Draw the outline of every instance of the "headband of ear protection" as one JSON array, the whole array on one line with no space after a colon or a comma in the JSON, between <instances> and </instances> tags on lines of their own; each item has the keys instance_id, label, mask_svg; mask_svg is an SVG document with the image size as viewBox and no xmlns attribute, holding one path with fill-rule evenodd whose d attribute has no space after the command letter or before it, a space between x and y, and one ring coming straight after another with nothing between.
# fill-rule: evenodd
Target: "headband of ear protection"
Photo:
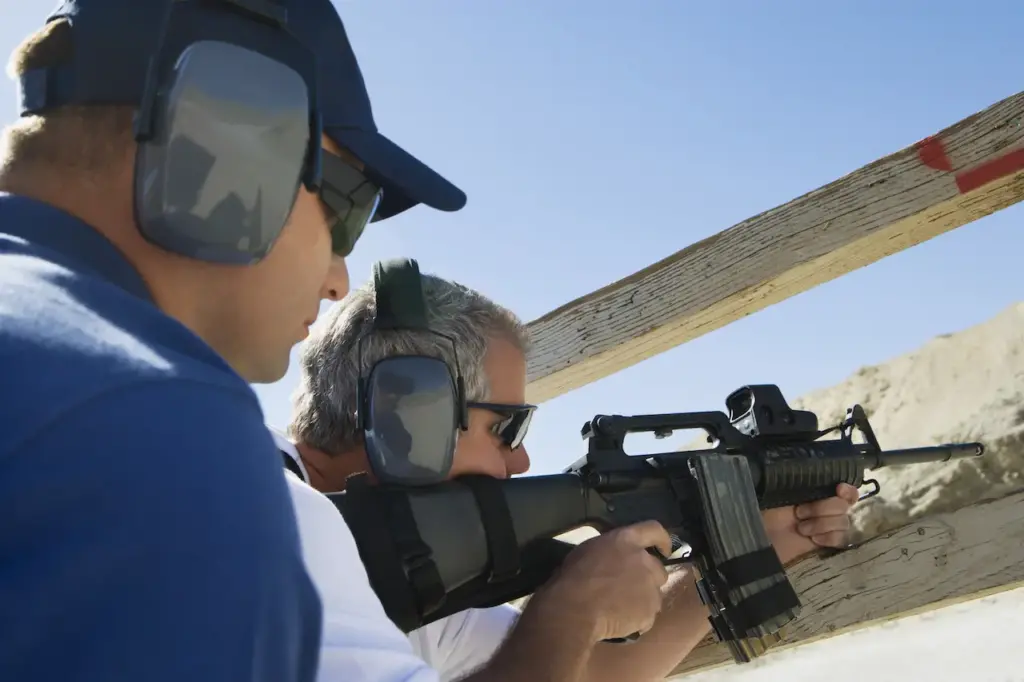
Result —
<instances>
[{"instance_id":1,"label":"headband of ear protection","mask_svg":"<svg viewBox=\"0 0 1024 682\"><path fill-rule=\"evenodd\" d=\"M428 329L427 315L423 295L422 280L417 261L406 258L375 262L373 266L373 276L375 299L374 330L392 329Z\"/></svg>"},{"instance_id":2,"label":"headband of ear protection","mask_svg":"<svg viewBox=\"0 0 1024 682\"><path fill-rule=\"evenodd\" d=\"M166 10L133 128L138 147L135 163L134 185L136 221L144 237L159 247L190 258L226 264L251 264L262 259L277 240L292 210L301 182L313 192L321 183L321 121L317 103L315 55L287 31L287 12L281 0L167 0Z\"/></svg>"},{"instance_id":3,"label":"headband of ear protection","mask_svg":"<svg viewBox=\"0 0 1024 682\"><path fill-rule=\"evenodd\" d=\"M374 263L373 270L375 300L374 331L413 329L435 334L451 343L455 359L455 374L442 358L416 355L383 358L374 364L366 377L360 376L357 392L357 416L371 467L379 480L402 483L429 483L444 478L449 471L458 431L468 429L468 413L464 385L454 340L429 328L419 267L414 259L395 259ZM363 358L361 338L357 345L358 358ZM415 440L409 430L410 424L416 434Z\"/></svg>"}]
</instances>

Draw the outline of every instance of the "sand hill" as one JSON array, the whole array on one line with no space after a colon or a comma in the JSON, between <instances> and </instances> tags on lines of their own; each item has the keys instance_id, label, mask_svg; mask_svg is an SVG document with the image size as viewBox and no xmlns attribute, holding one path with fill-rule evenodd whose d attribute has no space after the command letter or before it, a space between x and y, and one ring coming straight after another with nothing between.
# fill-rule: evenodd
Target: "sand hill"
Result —
<instances>
[{"instance_id":1,"label":"sand hill","mask_svg":"<svg viewBox=\"0 0 1024 682\"><path fill-rule=\"evenodd\" d=\"M944 463L882 469L873 476L881 483L881 494L856 506L853 514L859 540L884 532L924 516L951 511L983 499L1000 496L1024 486L1024 303L1017 303L986 322L962 331L934 338L919 349L879 365L864 367L840 384L810 393L791 402L794 408L815 410L823 427L838 422L851 405L858 402L866 409L882 448L912 447L954 441L980 441L986 444L986 456Z\"/></svg>"}]
</instances>

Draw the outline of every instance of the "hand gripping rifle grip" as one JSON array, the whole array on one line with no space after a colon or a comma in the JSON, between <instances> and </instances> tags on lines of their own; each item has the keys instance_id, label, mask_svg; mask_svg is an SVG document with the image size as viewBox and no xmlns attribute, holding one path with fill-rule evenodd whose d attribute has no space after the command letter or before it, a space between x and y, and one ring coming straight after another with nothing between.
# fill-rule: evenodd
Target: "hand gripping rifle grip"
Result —
<instances>
[{"instance_id":1,"label":"hand gripping rifle grip","mask_svg":"<svg viewBox=\"0 0 1024 682\"><path fill-rule=\"evenodd\" d=\"M643 633L637 632L632 633L632 634L622 637L604 639L603 642L616 644L631 643L637 641ZM655 547L649 547L646 551L664 563L669 563L669 559L663 555ZM678 538L673 538L673 550L677 549L676 544Z\"/></svg>"}]
</instances>

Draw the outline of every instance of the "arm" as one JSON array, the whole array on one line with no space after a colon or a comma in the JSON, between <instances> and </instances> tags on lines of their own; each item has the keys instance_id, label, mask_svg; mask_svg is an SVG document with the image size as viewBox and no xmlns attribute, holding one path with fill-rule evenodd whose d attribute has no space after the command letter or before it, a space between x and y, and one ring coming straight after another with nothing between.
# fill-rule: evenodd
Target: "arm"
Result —
<instances>
[{"instance_id":1,"label":"arm","mask_svg":"<svg viewBox=\"0 0 1024 682\"><path fill-rule=\"evenodd\" d=\"M595 641L601 639L588 627L588 619L577 618L558 607L558 600L548 600L541 596L542 589L527 604L515 627L487 665L479 671L464 678L461 682L582 682L587 679L586 672Z\"/></svg>"},{"instance_id":2,"label":"arm","mask_svg":"<svg viewBox=\"0 0 1024 682\"><path fill-rule=\"evenodd\" d=\"M478 673L465 678L465 682L508 682L533 679L548 682L582 682L587 679L596 643L633 632L647 632L653 627L663 602L662 588L668 576L662 564L647 551L652 547L667 555L671 550L671 541L665 529L658 522L649 521L613 530L582 543L566 557L555 576L532 596L512 632L486 667ZM635 679L630 673L625 679Z\"/></svg>"},{"instance_id":3,"label":"arm","mask_svg":"<svg viewBox=\"0 0 1024 682\"><path fill-rule=\"evenodd\" d=\"M588 682L632 680L657 680L665 678L678 664L709 632L708 612L698 597L692 576L685 570L672 573L665 589L665 606L652 629L636 642L628 645L597 643L586 660L584 680ZM503 642L517 627L518 609L506 605L499 607L464 611L415 631L411 635L438 670L443 681L485 682L491 678L464 675L480 668L501 646ZM513 664L499 661L489 666L499 670ZM503 652L506 659L515 660L515 653ZM562 635L551 633L556 640Z\"/></svg>"},{"instance_id":4,"label":"arm","mask_svg":"<svg viewBox=\"0 0 1024 682\"><path fill-rule=\"evenodd\" d=\"M700 601L692 574L686 570L672 573L665 589L665 607L658 617L653 628L635 642L626 646L601 643L596 646L587 671L586 682L611 682L626 679L642 682L665 679L675 668L710 631L707 607ZM821 547L843 547L850 523L848 513L857 500L857 489L845 484L839 484L836 497L804 505L767 510L762 514L769 537L784 565Z\"/></svg>"},{"instance_id":5,"label":"arm","mask_svg":"<svg viewBox=\"0 0 1024 682\"><path fill-rule=\"evenodd\" d=\"M13 454L22 476L46 502L22 506L24 532L20 544L20 582L4 588L32 590L55 606L19 626L20 656L4 673L14 679L51 679L72 668L78 676L96 679L162 682L311 682L316 669L321 613L319 600L302 565L295 525L279 462L253 396L185 381L161 381L113 390L65 415ZM32 501L27 492L19 500Z\"/></svg>"},{"instance_id":6,"label":"arm","mask_svg":"<svg viewBox=\"0 0 1024 682\"><path fill-rule=\"evenodd\" d=\"M692 574L685 569L671 573L665 588L665 606L652 628L636 641L627 645L602 643L596 646L588 667L587 682L599 682L628 679L639 682L665 679L671 672L710 631L707 609L700 600Z\"/></svg>"}]
</instances>

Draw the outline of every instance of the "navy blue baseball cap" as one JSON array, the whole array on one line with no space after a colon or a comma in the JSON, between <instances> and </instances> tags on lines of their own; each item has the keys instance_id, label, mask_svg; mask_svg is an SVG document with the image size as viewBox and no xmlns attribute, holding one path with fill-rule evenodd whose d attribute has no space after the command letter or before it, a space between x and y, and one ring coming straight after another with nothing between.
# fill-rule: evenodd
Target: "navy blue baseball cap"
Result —
<instances>
[{"instance_id":1,"label":"navy blue baseball cap","mask_svg":"<svg viewBox=\"0 0 1024 682\"><path fill-rule=\"evenodd\" d=\"M467 198L461 190L378 131L365 83L342 21L331 0L275 0L287 10L287 28L315 54L317 60L318 94L325 134L364 163L366 174L385 189L376 220L389 218L421 203L439 210L456 211L464 206ZM72 26L74 52L71 63L45 74L32 73L21 82L21 109L24 114L49 106L72 104L139 104L148 65L165 14L172 0L63 0L46 20L68 19Z\"/></svg>"}]
</instances>

